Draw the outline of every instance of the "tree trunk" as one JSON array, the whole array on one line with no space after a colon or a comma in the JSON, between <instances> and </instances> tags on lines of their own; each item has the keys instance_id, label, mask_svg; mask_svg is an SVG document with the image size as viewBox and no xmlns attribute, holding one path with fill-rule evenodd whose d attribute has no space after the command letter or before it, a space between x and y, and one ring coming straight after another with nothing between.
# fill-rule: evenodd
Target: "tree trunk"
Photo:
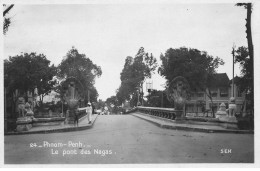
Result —
<instances>
[{"instance_id":1,"label":"tree trunk","mask_svg":"<svg viewBox=\"0 0 260 171\"><path fill-rule=\"evenodd\" d=\"M246 30L247 35L248 45L250 60L252 60L253 63L253 55L254 57L253 50L253 43L252 38L251 25L251 21L252 5L251 3L247 3L247 21L246 26L247 32Z\"/></svg>"},{"instance_id":2,"label":"tree trunk","mask_svg":"<svg viewBox=\"0 0 260 171\"><path fill-rule=\"evenodd\" d=\"M252 9L252 5L251 3L247 3L247 17L246 21L247 19L246 27L247 39L248 43L249 57L250 62L252 65L252 94L254 94L254 66L253 68L254 60L253 43L252 39L251 24L251 17ZM254 107L254 98L249 99L251 100L252 104L251 107L252 105L251 111L253 115L254 111L253 113Z\"/></svg>"}]
</instances>

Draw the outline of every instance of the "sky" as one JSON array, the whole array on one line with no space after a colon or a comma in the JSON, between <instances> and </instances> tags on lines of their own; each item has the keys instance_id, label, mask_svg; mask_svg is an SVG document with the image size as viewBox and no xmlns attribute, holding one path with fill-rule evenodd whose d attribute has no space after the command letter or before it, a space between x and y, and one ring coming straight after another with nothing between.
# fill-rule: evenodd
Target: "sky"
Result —
<instances>
[{"instance_id":1,"label":"sky","mask_svg":"<svg viewBox=\"0 0 260 171\"><path fill-rule=\"evenodd\" d=\"M247 46L245 27L246 10L242 7L238 7L233 3L216 3L212 4L198 3L191 4L187 3L129 4L124 4L66 4L40 5L16 4L9 14L12 18L12 23L7 33L4 37L4 58L17 55L23 52L32 52L43 53L51 63L57 66L66 54L73 46L78 49L79 53L84 54L88 57L97 65L101 67L103 73L101 77L96 79L95 86L99 94L99 99L105 100L109 97L116 94L116 90L120 85L120 72L122 71L126 57L129 56L135 57L140 47L144 47L145 51L154 55L160 64L160 54L165 52L168 48L177 48L182 47L195 48L202 51L207 51L209 55L222 58L226 64L218 68L218 73L226 73L231 80L232 76L232 46ZM153 89L162 90L165 79L156 73L152 75ZM235 65L235 75L240 75L239 65ZM254 22L254 14L252 18Z\"/></svg>"}]
</instances>

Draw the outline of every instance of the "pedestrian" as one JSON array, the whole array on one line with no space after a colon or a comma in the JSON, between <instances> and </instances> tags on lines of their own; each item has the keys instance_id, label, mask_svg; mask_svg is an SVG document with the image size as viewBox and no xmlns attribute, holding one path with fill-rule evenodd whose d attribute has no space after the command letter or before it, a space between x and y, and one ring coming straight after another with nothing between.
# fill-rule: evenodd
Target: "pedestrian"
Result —
<instances>
[{"instance_id":1,"label":"pedestrian","mask_svg":"<svg viewBox=\"0 0 260 171\"><path fill-rule=\"evenodd\" d=\"M89 125L92 121L92 110L91 103L88 103L87 106L86 111L89 123Z\"/></svg>"},{"instance_id":2,"label":"pedestrian","mask_svg":"<svg viewBox=\"0 0 260 171\"><path fill-rule=\"evenodd\" d=\"M78 127L79 116L77 115L79 115L79 111L78 110L75 112L74 121L74 126L77 126Z\"/></svg>"}]
</instances>

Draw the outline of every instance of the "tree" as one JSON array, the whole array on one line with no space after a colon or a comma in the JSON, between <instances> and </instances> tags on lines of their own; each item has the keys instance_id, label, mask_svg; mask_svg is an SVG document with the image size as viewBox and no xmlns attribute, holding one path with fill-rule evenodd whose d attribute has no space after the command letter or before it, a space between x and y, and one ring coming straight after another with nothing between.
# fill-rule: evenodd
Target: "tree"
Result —
<instances>
[{"instance_id":1,"label":"tree","mask_svg":"<svg viewBox=\"0 0 260 171\"><path fill-rule=\"evenodd\" d=\"M109 107L110 109L111 107L111 112L115 114L119 112L119 108L121 107L119 103L118 104L118 100L116 96L112 96L108 98L107 97L106 103Z\"/></svg>"},{"instance_id":2,"label":"tree","mask_svg":"<svg viewBox=\"0 0 260 171\"><path fill-rule=\"evenodd\" d=\"M102 75L102 71L100 67L95 64L84 54L80 54L77 49L76 50L73 46L72 49L67 53L65 57L59 65L58 68L58 74L57 74L59 79L64 80L69 77L74 77L78 80L80 81L84 88L85 100L85 102L87 102L88 92L90 97L91 102L96 101L97 101L98 94L96 89L94 86L96 77L100 77Z\"/></svg>"},{"instance_id":3,"label":"tree","mask_svg":"<svg viewBox=\"0 0 260 171\"><path fill-rule=\"evenodd\" d=\"M112 96L108 98L107 97L106 102L107 104L111 104L115 106L119 105L118 104L118 101L116 97L117 96Z\"/></svg>"},{"instance_id":4,"label":"tree","mask_svg":"<svg viewBox=\"0 0 260 171\"><path fill-rule=\"evenodd\" d=\"M253 63L254 52L253 54L253 42L252 38L251 25L251 21L252 7L252 3L238 3L235 5L240 6L244 6L245 9L247 9L246 27L246 31L247 35L246 37L248 42L248 48L250 60L252 60Z\"/></svg>"},{"instance_id":5,"label":"tree","mask_svg":"<svg viewBox=\"0 0 260 171\"><path fill-rule=\"evenodd\" d=\"M3 25L3 33L6 34L6 31L7 33L9 27L11 23L11 18L10 17L6 17L6 16L9 12L14 6L14 4L12 4L8 6L4 4L3 6L6 7L6 8L3 13L4 20Z\"/></svg>"},{"instance_id":6,"label":"tree","mask_svg":"<svg viewBox=\"0 0 260 171\"><path fill-rule=\"evenodd\" d=\"M132 79L132 66L134 62L134 58L133 58L129 56L125 59L125 64L123 69L121 73L120 80L121 78L121 84L118 90L117 91L117 95L116 93L117 98L121 104L126 100L129 100L130 98L131 92L132 94L132 90L131 88L136 85L134 85Z\"/></svg>"},{"instance_id":7,"label":"tree","mask_svg":"<svg viewBox=\"0 0 260 171\"><path fill-rule=\"evenodd\" d=\"M211 100L212 104L212 97L210 89L206 89L210 87L211 80L214 79L214 75L218 66L224 64L223 60L218 57L214 58L214 57L207 54L207 52L197 50L191 48L189 49L185 47L180 48L176 49L171 48L166 51L165 54L161 54L161 59L162 63L158 70L159 74L165 77L167 81L166 83L168 88L170 82L176 77L179 76L186 78L191 88L191 91L204 91Z\"/></svg>"},{"instance_id":8,"label":"tree","mask_svg":"<svg viewBox=\"0 0 260 171\"><path fill-rule=\"evenodd\" d=\"M97 104L96 109L100 109L104 108L105 104L105 102L100 99L97 101Z\"/></svg>"},{"instance_id":9,"label":"tree","mask_svg":"<svg viewBox=\"0 0 260 171\"><path fill-rule=\"evenodd\" d=\"M133 58L129 56L126 58L124 67L120 75L121 83L121 84L117 92L117 97L120 103L124 102L126 100L136 99L137 94L137 90L139 90L143 83L146 78L150 78L152 73L154 72L157 66L157 64L156 57L155 59L151 53L149 56L149 54L145 52L143 47L141 47L135 57L136 58Z\"/></svg>"},{"instance_id":10,"label":"tree","mask_svg":"<svg viewBox=\"0 0 260 171\"><path fill-rule=\"evenodd\" d=\"M238 81L237 83L241 91L246 93L246 99L248 102L248 108L250 108L253 112L254 102L254 93L253 86L254 88L253 82L253 62L254 61L250 60L249 53L247 48L242 46L243 47L239 47L235 52L235 62L240 64L241 70L241 77Z\"/></svg>"},{"instance_id":11,"label":"tree","mask_svg":"<svg viewBox=\"0 0 260 171\"><path fill-rule=\"evenodd\" d=\"M252 114L254 110L254 78L253 80L254 74L254 70L253 66L254 62L254 52L252 36L251 27L251 21L252 7L252 3L237 3L236 6L243 6L246 10L247 8L246 28L246 36L248 43L248 48L244 47L239 47L236 51L236 56L235 62L240 63L240 65L242 69L241 71L242 77L238 84L240 85L241 90L246 92L246 98L250 104L249 109L250 107Z\"/></svg>"},{"instance_id":12,"label":"tree","mask_svg":"<svg viewBox=\"0 0 260 171\"><path fill-rule=\"evenodd\" d=\"M26 53L12 57L9 57L9 60L4 60L4 85L8 92L10 97L13 97L14 91L18 90L22 96L24 93L27 99L27 92L29 91L34 93L35 88L37 88L39 94L42 98L51 91L53 87L56 83L53 79L56 73L56 69L54 65L50 66L50 62L45 55L41 54L32 53ZM16 101L16 97L13 100L14 104Z\"/></svg>"}]
</instances>

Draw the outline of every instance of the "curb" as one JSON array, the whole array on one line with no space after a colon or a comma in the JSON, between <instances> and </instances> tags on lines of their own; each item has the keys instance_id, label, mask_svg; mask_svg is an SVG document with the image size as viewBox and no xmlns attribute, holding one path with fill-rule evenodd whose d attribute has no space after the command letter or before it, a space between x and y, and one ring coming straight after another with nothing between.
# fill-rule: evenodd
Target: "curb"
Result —
<instances>
[{"instance_id":1,"label":"curb","mask_svg":"<svg viewBox=\"0 0 260 171\"><path fill-rule=\"evenodd\" d=\"M88 129L92 128L98 116L98 114L92 122L91 125L84 126L74 127L61 128L57 129L46 130L32 131L16 132L8 132L3 135L16 135L33 134L40 134L55 133L68 132L79 131Z\"/></svg>"},{"instance_id":2,"label":"curb","mask_svg":"<svg viewBox=\"0 0 260 171\"><path fill-rule=\"evenodd\" d=\"M135 114L131 114L134 116L149 122L155 124L155 125L160 127L162 128L178 130L191 131L197 132L212 133L229 133L246 134L254 134L254 131L246 130L221 130L215 129L199 128L194 128L185 126L181 126L167 125L159 123L155 121L150 120L143 117L139 116ZM142 115L141 113L140 115Z\"/></svg>"}]
</instances>

